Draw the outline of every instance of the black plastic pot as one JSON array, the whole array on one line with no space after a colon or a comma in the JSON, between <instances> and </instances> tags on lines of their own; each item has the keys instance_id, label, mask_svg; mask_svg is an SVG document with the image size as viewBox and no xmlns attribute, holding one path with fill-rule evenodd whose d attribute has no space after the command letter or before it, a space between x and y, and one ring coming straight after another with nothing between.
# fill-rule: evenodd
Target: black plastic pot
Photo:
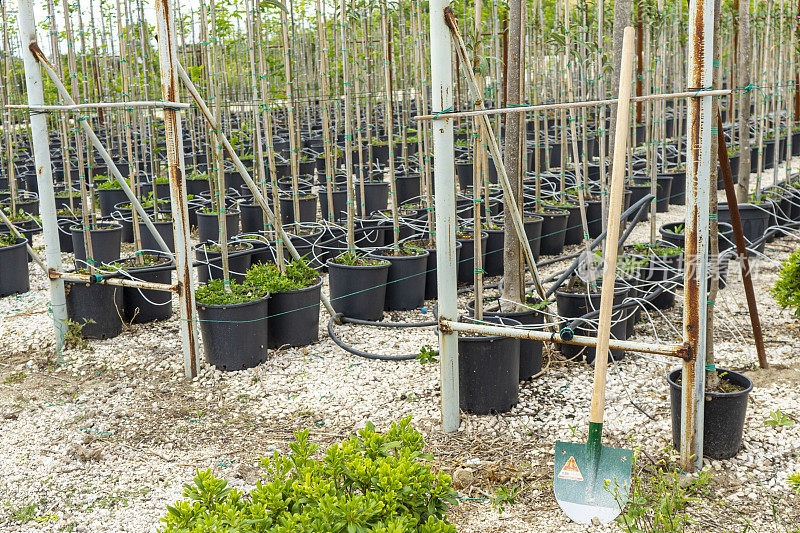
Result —
<instances>
[{"instance_id":1,"label":"black plastic pot","mask_svg":"<svg viewBox=\"0 0 800 533\"><path fill-rule=\"evenodd\" d=\"M772 202L767 202L757 205L748 203L744 204L739 204L739 209L743 233L748 250L751 249L751 243L763 237L767 230L772 209ZM731 223L730 213L727 203L718 203L718 218L719 222ZM758 252L763 252L766 244L766 238L762 242L753 249Z\"/></svg>"},{"instance_id":2,"label":"black plastic pot","mask_svg":"<svg viewBox=\"0 0 800 533\"><path fill-rule=\"evenodd\" d=\"M71 227L78 223L78 219L72 218L58 218L58 230L60 249L62 253L73 253L73 247Z\"/></svg>"},{"instance_id":3,"label":"black plastic pot","mask_svg":"<svg viewBox=\"0 0 800 533\"><path fill-rule=\"evenodd\" d=\"M198 278L201 283L206 283L210 280L223 278L222 260L220 252L212 251L207 251L205 247L207 243L201 243L195 247L195 255L198 262ZM228 260L230 275L230 279L241 283L245 280L245 275L251 264L253 245L247 242L237 242L234 244L246 246L246 249L237 251L230 250Z\"/></svg>"},{"instance_id":4,"label":"black plastic pot","mask_svg":"<svg viewBox=\"0 0 800 533\"><path fill-rule=\"evenodd\" d=\"M530 245L534 260L538 261L541 252L542 232L543 218L538 215L534 215L526 214L523 223L525 233Z\"/></svg>"},{"instance_id":5,"label":"black plastic pot","mask_svg":"<svg viewBox=\"0 0 800 533\"><path fill-rule=\"evenodd\" d=\"M670 202L673 177L670 175L661 175L656 178L656 213L663 213L668 211ZM637 187L646 187L646 191L639 198L651 192L650 184L645 184L650 181L650 177L635 177L634 181ZM637 202L638 198L633 200Z\"/></svg>"},{"instance_id":6,"label":"black plastic pot","mask_svg":"<svg viewBox=\"0 0 800 533\"><path fill-rule=\"evenodd\" d=\"M728 459L736 455L741 445L749 395L753 387L752 381L744 375L729 370L717 369L717 375L744 389L743 390L729 393L719 392L705 392L703 435L703 456L718 460ZM668 375L670 390L673 445L680 451L681 417L681 369L675 369Z\"/></svg>"},{"instance_id":7,"label":"black plastic pot","mask_svg":"<svg viewBox=\"0 0 800 533\"><path fill-rule=\"evenodd\" d=\"M420 175L411 175L407 176L396 176L396 196L398 205L401 205L411 200L420 196Z\"/></svg>"},{"instance_id":8,"label":"black plastic pot","mask_svg":"<svg viewBox=\"0 0 800 533\"><path fill-rule=\"evenodd\" d=\"M169 249L170 252L175 253L174 235L172 221L154 221L153 224ZM157 243L155 238L147 227L144 222L139 222L139 228L141 239L141 245L143 250L150 250L159 252L163 252Z\"/></svg>"},{"instance_id":9,"label":"black plastic pot","mask_svg":"<svg viewBox=\"0 0 800 533\"><path fill-rule=\"evenodd\" d=\"M368 181L364 183L365 202L365 211L362 215L367 216L376 211L384 210L387 208L390 188L389 182L370 182ZM355 184L356 200L356 211L360 213L362 200L361 197L361 188L360 184Z\"/></svg>"},{"instance_id":10,"label":"black plastic pot","mask_svg":"<svg viewBox=\"0 0 800 533\"><path fill-rule=\"evenodd\" d=\"M17 239L17 243L9 246L0 247L0 297L21 293L25 293L30 290L29 279L28 256L26 247L28 240Z\"/></svg>"},{"instance_id":11,"label":"black plastic pot","mask_svg":"<svg viewBox=\"0 0 800 533\"><path fill-rule=\"evenodd\" d=\"M565 230L565 239L564 244L567 245L580 244L583 239L583 234L580 210L579 205L571 205L573 206L563 208L569 213Z\"/></svg>"},{"instance_id":12,"label":"black plastic pot","mask_svg":"<svg viewBox=\"0 0 800 533\"><path fill-rule=\"evenodd\" d=\"M333 201L332 207L335 221L344 221L347 217L347 192L345 188L336 190L335 188L331 193ZM327 190L323 188L320 189L318 194L319 198L320 212L322 219L327 220L329 219Z\"/></svg>"},{"instance_id":13,"label":"black plastic pot","mask_svg":"<svg viewBox=\"0 0 800 533\"><path fill-rule=\"evenodd\" d=\"M503 274L504 228L499 229L487 229L483 231L487 234L486 246L484 252L484 263L483 268L486 276L497 276Z\"/></svg>"},{"instance_id":14,"label":"black plastic pot","mask_svg":"<svg viewBox=\"0 0 800 533\"><path fill-rule=\"evenodd\" d=\"M560 255L564 249L569 212L564 211L560 210L547 210L537 213L542 219L541 238L540 253L544 255Z\"/></svg>"},{"instance_id":15,"label":"black plastic pot","mask_svg":"<svg viewBox=\"0 0 800 533\"><path fill-rule=\"evenodd\" d=\"M474 253L474 238L457 238L457 242L462 243L461 254L457 267L457 281L463 283L473 284L475 272ZM487 247L488 233L482 232L481 250L485 251ZM485 253L482 255L485 257Z\"/></svg>"},{"instance_id":16,"label":"black plastic pot","mask_svg":"<svg viewBox=\"0 0 800 533\"><path fill-rule=\"evenodd\" d=\"M520 341L519 381L524 381L539 373L542 368L542 356L543 342L534 340L525 339ZM525 309L518 311L500 311L497 302L497 298L485 298L483 317L498 317L506 319L512 319L523 325L543 324L543 315L534 309ZM470 317L474 317L474 300L467 302L467 310ZM529 300L529 304L535 303Z\"/></svg>"},{"instance_id":17,"label":"black plastic pot","mask_svg":"<svg viewBox=\"0 0 800 533\"><path fill-rule=\"evenodd\" d=\"M659 179L663 176L668 176L672 178L671 187L671 191L669 197L669 205L685 205L685 171L676 171L678 172L665 173L658 176Z\"/></svg>"},{"instance_id":18,"label":"black plastic pot","mask_svg":"<svg viewBox=\"0 0 800 533\"><path fill-rule=\"evenodd\" d=\"M520 340L515 338L496 336L481 336L471 337L460 334L458 342L459 360L459 389L460 409L478 415L507 412L518 403L519 392ZM511 326L518 326L521 324L513 319L486 316L483 321Z\"/></svg>"},{"instance_id":19,"label":"black plastic pot","mask_svg":"<svg viewBox=\"0 0 800 533\"><path fill-rule=\"evenodd\" d=\"M114 206L120 203L127 202L129 200L122 189L97 189L96 194L97 192L101 215L108 218L114 209ZM67 197L63 199L67 201L67 206L69 200ZM77 201L75 205L80 205Z\"/></svg>"},{"instance_id":20,"label":"black plastic pot","mask_svg":"<svg viewBox=\"0 0 800 533\"><path fill-rule=\"evenodd\" d=\"M121 317L124 311L123 288L110 285L99 284L77 283L66 281L65 286L67 313L68 318L81 326L80 333L84 338L99 339L115 338L122 330L123 323Z\"/></svg>"},{"instance_id":21,"label":"black plastic pot","mask_svg":"<svg viewBox=\"0 0 800 533\"><path fill-rule=\"evenodd\" d=\"M281 206L281 218L282 224L289 224L297 222L301 223L312 222L316 222L317 202L317 196L307 196L298 198L299 206L299 217L295 221L294 208L294 199L290 196L281 196L279 201Z\"/></svg>"},{"instance_id":22,"label":"black plastic pot","mask_svg":"<svg viewBox=\"0 0 800 533\"><path fill-rule=\"evenodd\" d=\"M425 274L427 263L428 252L412 255L393 256L390 251L382 253L375 253L374 258L390 262L387 280L384 309L389 311L398 310L409 310L419 308L424 304L426 275Z\"/></svg>"},{"instance_id":23,"label":"black plastic pot","mask_svg":"<svg viewBox=\"0 0 800 533\"><path fill-rule=\"evenodd\" d=\"M208 363L223 371L236 371L254 367L267 360L269 339L268 325L269 297L250 302L230 305L204 305L198 302L197 307L204 350Z\"/></svg>"},{"instance_id":24,"label":"black plastic pot","mask_svg":"<svg viewBox=\"0 0 800 533\"><path fill-rule=\"evenodd\" d=\"M240 203L238 207L240 211L242 233L257 233L264 230L264 225L263 210L259 204L252 204Z\"/></svg>"},{"instance_id":25,"label":"black plastic pot","mask_svg":"<svg viewBox=\"0 0 800 533\"><path fill-rule=\"evenodd\" d=\"M203 242L210 241L219 242L220 235L218 217L217 213L207 213L197 212L198 222L198 241ZM239 234L239 216L240 214L238 210L229 210L226 214L226 226L228 239Z\"/></svg>"},{"instance_id":26,"label":"black plastic pot","mask_svg":"<svg viewBox=\"0 0 800 533\"><path fill-rule=\"evenodd\" d=\"M318 341L320 298L322 280L313 286L291 291L273 293L270 298L268 323L270 332L268 346L272 348L305 346Z\"/></svg>"},{"instance_id":27,"label":"black plastic pot","mask_svg":"<svg viewBox=\"0 0 800 533\"><path fill-rule=\"evenodd\" d=\"M169 319L172 315L172 292L123 287L124 313L126 321L134 323L147 323ZM124 270L136 279L152 283L171 284L172 267L169 261L162 265L146 266L139 267L131 260Z\"/></svg>"},{"instance_id":28,"label":"black plastic pot","mask_svg":"<svg viewBox=\"0 0 800 533\"><path fill-rule=\"evenodd\" d=\"M600 292L590 294L555 291L558 315L566 319L565 327L574 319L582 317L600 308L601 296ZM593 362L596 350L576 345L560 344L559 348L563 355L569 359L583 358L588 362ZM615 339L625 339L627 332L627 320L622 320L623 314L622 309L612 313L611 337ZM621 304L627 296L628 289L617 289L614 293L613 306ZM620 361L625 355L624 350L610 350L609 361L613 360ZM577 335L594 336L596 332L591 331L588 327L579 327L573 331Z\"/></svg>"},{"instance_id":29,"label":"black plastic pot","mask_svg":"<svg viewBox=\"0 0 800 533\"><path fill-rule=\"evenodd\" d=\"M429 253L427 260L425 290L425 300L437 299L438 295L437 290L437 253L435 248L425 248ZM459 263L461 255L462 243L456 240L456 264Z\"/></svg>"},{"instance_id":30,"label":"black plastic pot","mask_svg":"<svg viewBox=\"0 0 800 533\"><path fill-rule=\"evenodd\" d=\"M104 263L114 261L120 257L121 244L122 240L122 225L115 223L104 223L98 225L96 229L91 229L90 232L93 259L96 264ZM84 235L81 226L72 226L71 229L76 268L80 269L86 267L86 252L84 244Z\"/></svg>"},{"instance_id":31,"label":"black plastic pot","mask_svg":"<svg viewBox=\"0 0 800 533\"><path fill-rule=\"evenodd\" d=\"M383 314L386 295L386 284L390 266L388 262L384 264L363 266L342 265L329 260L326 263L329 274L330 296L331 304L336 312L350 318L374 321L379 320Z\"/></svg>"},{"instance_id":32,"label":"black plastic pot","mask_svg":"<svg viewBox=\"0 0 800 533\"><path fill-rule=\"evenodd\" d=\"M209 183L207 179L186 179L185 181L187 194L196 196L202 193L210 190Z\"/></svg>"}]
</instances>

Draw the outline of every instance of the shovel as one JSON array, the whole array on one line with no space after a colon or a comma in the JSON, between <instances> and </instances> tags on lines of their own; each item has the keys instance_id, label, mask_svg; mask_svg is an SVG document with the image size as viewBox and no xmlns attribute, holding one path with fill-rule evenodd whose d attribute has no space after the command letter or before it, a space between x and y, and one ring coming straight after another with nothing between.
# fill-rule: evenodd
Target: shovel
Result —
<instances>
[{"instance_id":1,"label":"shovel","mask_svg":"<svg viewBox=\"0 0 800 533\"><path fill-rule=\"evenodd\" d=\"M588 440L585 444L579 443L556 442L554 466L554 493L560 506L567 516L577 523L588 524L597 520L601 523L609 522L618 516L627 500L631 476L632 450L602 446L601 441L605 400L605 390L609 342L621 215L630 101L630 88L632 73L633 27L625 27L624 35L617 115L610 203L608 219L595 365Z\"/></svg>"}]
</instances>

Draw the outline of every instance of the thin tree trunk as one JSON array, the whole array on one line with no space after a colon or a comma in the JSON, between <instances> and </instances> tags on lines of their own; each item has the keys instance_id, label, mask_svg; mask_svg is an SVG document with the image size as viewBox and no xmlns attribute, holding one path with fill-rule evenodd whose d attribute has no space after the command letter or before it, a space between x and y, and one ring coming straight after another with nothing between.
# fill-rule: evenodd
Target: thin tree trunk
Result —
<instances>
[{"instance_id":1,"label":"thin tree trunk","mask_svg":"<svg viewBox=\"0 0 800 533\"><path fill-rule=\"evenodd\" d=\"M751 115L751 90L742 90L739 97L739 158L738 181L736 188L737 201L741 203L748 202L751 162L750 143L750 132L749 127ZM739 88L750 86L751 74L751 45L749 1L741 1L738 14L739 22L739 30L736 73Z\"/></svg>"}]
</instances>

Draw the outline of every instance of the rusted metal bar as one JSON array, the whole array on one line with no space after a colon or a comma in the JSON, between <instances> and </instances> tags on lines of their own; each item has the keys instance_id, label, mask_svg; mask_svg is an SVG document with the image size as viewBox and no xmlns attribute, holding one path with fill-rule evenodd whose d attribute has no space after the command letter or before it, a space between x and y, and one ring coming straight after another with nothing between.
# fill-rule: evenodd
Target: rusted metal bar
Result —
<instances>
[{"instance_id":1,"label":"rusted metal bar","mask_svg":"<svg viewBox=\"0 0 800 533\"><path fill-rule=\"evenodd\" d=\"M181 284L165 284L128 279L111 277L105 278L101 276L99 279L93 275L61 272L51 269L47 272L50 279L61 279L65 281L92 284L101 284L142 289L145 290L154 290L168 292L180 292Z\"/></svg>"},{"instance_id":2,"label":"rusted metal bar","mask_svg":"<svg viewBox=\"0 0 800 533\"><path fill-rule=\"evenodd\" d=\"M743 281L759 363L761 368L768 368L769 364L766 356L761 326L750 271L748 254L743 234L739 209L734 186L721 115L717 108L717 131L720 169L723 177L728 205Z\"/></svg>"},{"instance_id":3,"label":"rusted metal bar","mask_svg":"<svg viewBox=\"0 0 800 533\"><path fill-rule=\"evenodd\" d=\"M498 326L483 324L473 324L444 319L439 319L439 327L441 331L500 336L582 346L592 348L597 347L597 338L586 336L572 335L570 330L555 332L539 330L520 329L506 326ZM671 356L686 360L691 358L688 347L682 344L657 344L640 342L628 340L618 340L611 338L608 344L608 348L635 352Z\"/></svg>"},{"instance_id":4,"label":"rusted metal bar","mask_svg":"<svg viewBox=\"0 0 800 533\"><path fill-rule=\"evenodd\" d=\"M173 108L164 108L164 118L169 174L171 205L175 246L175 262L179 289L180 331L184 360L185 375L188 379L197 376L198 364L197 360L198 338L195 316L194 273L192 262L190 237L191 229L188 217L188 203L184 175L185 171L184 164L183 138L181 134L181 116L179 111ZM162 94L164 101L174 102L178 100L179 92L177 46L174 17L169 0L156 0L156 6L159 60Z\"/></svg>"},{"instance_id":5,"label":"rusted metal bar","mask_svg":"<svg viewBox=\"0 0 800 533\"><path fill-rule=\"evenodd\" d=\"M66 105L22 105L14 104L6 105L5 108L10 109L22 109L34 111L61 111L65 112L72 111L77 111L89 109L118 108L137 108L158 107L180 109L187 109L192 106L187 103L155 101L133 101L129 102L104 102Z\"/></svg>"},{"instance_id":6,"label":"rusted metal bar","mask_svg":"<svg viewBox=\"0 0 800 533\"><path fill-rule=\"evenodd\" d=\"M709 206L711 190L712 96L703 93L703 97L691 99L688 106L687 127L685 247L683 335L693 357L683 363L682 380L680 464L685 471L690 472L702 468L703 446L706 338L708 249L709 227ZM690 2L687 85L698 90L711 87L713 83L712 63L714 48L714 0L697 0Z\"/></svg>"},{"instance_id":7,"label":"rusted metal bar","mask_svg":"<svg viewBox=\"0 0 800 533\"><path fill-rule=\"evenodd\" d=\"M530 106L510 107L491 109L482 109L467 111L442 113L438 115L418 115L412 118L417 121L433 120L447 114L449 118L467 117L485 115L516 113L523 113L536 111L604 106L617 104L617 98L610 99L543 104ZM709 96L724 96L731 95L733 91L726 89L709 90L702 89L698 90L673 93L648 95L637 97L631 97L631 102L655 101L682 98L695 98Z\"/></svg>"}]
</instances>

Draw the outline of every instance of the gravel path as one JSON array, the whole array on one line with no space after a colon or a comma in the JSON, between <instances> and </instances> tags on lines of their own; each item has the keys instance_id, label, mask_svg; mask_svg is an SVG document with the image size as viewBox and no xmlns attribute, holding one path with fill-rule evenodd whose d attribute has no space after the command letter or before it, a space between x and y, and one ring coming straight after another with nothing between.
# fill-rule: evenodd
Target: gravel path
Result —
<instances>
[{"instance_id":1,"label":"gravel path","mask_svg":"<svg viewBox=\"0 0 800 533\"><path fill-rule=\"evenodd\" d=\"M553 441L586 439L593 370L585 364L561 362L548 349L549 369L542 377L521 386L519 405L503 416L464 416L461 431L451 436L439 433L438 364L370 361L345 353L326 336L324 311L319 344L275 352L267 362L252 370L224 374L203 364L198 379L184 381L176 320L130 328L113 340L96 341L55 354L45 277L31 266L31 293L0 299L0 472L0 529L7 531L155 531L167 505L177 500L196 468L210 468L240 488L250 488L258 476L257 456L285 450L294 430L308 427L319 444L333 443L371 420L380 428L410 413L436 457L436 467L456 474L463 501L450 515L461 531L588 531L569 522L557 506L552 491ZM743 531L747 520L756 531L795 531L800 523L800 498L788 487L787 476L800 470L800 424L773 428L763 423L776 408L800 423L800 322L777 306L768 291L777 278L778 264L800 245L799 237L787 237L769 244L753 278L772 370L758 370L740 275L732 262L728 286L718 297L715 340L718 366L743 371L756 383L748 408L743 449L733 460L707 462L713 475L711 493L689 507L698 531ZM642 464L674 460L666 370L678 366L664 358L630 355L609 369L605 443L642 449ZM413 353L437 340L433 328L392 330L347 325L336 327L343 340L360 349L385 354ZM636 340L677 341L682 309L681 294L674 309L637 325ZM521 487L516 500L500 512L488 499L500 485ZM430 320L433 302L427 302L426 310L397 315L403 319ZM658 223L683 219L682 208L673 206ZM648 226L640 223L632 239L647 239ZM592 531L616 530L613 526L588 528ZM564 266L553 265L542 273L546 274Z\"/></svg>"}]
</instances>

